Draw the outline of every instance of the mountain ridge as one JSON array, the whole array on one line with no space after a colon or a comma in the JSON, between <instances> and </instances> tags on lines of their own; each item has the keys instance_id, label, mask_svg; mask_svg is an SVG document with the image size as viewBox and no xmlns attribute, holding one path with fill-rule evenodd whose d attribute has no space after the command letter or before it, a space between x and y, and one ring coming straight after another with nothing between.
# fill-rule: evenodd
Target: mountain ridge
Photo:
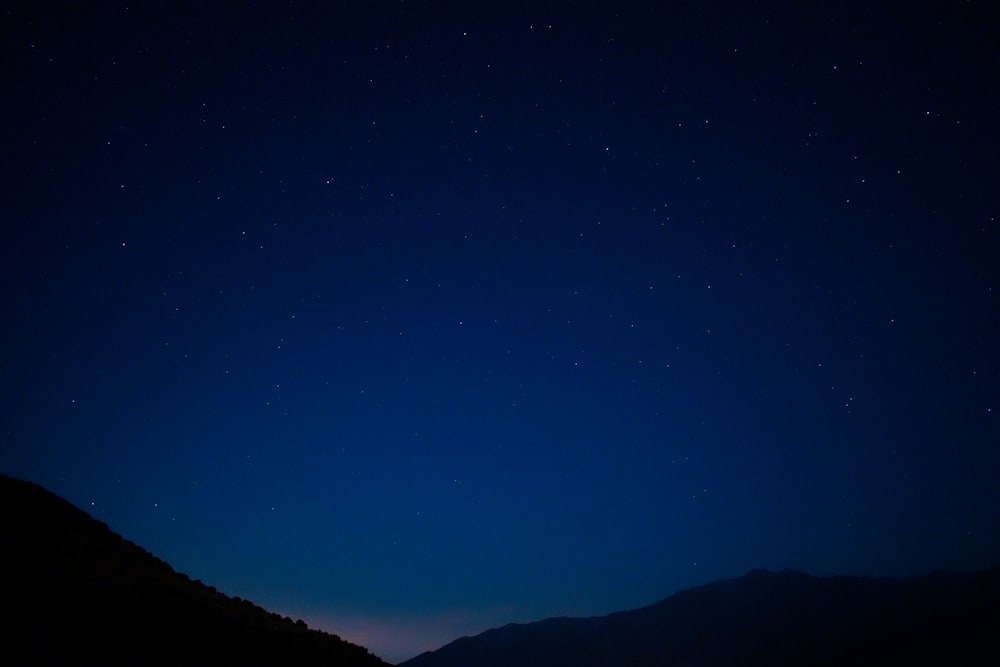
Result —
<instances>
[{"instance_id":1,"label":"mountain ridge","mask_svg":"<svg viewBox=\"0 0 1000 667\"><path fill-rule=\"evenodd\" d=\"M817 665L952 664L981 665L998 664L1000 653L991 638L1000 635L1000 567L976 573L937 571L920 577L882 578L848 576L816 577L793 569L776 572L755 569L740 577L721 580L681 591L648 606L599 616L579 618L556 617L525 624L513 623L456 641L401 663L399 667L476 667L567 665L578 667L702 665Z\"/></svg>"},{"instance_id":2,"label":"mountain ridge","mask_svg":"<svg viewBox=\"0 0 1000 667\"><path fill-rule=\"evenodd\" d=\"M225 595L209 585L189 578L141 547L114 533L109 527L66 500L33 483L0 475L0 551L7 563L0 573L0 629L0 663L11 665L62 665L66 664L155 665L237 664L254 665L327 665L347 667L379 667L387 664L363 648L331 634L307 628L306 623L268 612L249 601Z\"/></svg>"}]
</instances>

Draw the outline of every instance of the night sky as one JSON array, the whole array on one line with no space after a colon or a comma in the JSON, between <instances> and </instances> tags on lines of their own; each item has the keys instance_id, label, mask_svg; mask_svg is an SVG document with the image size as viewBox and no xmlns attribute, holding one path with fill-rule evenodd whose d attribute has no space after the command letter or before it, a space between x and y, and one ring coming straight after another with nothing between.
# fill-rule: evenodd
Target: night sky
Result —
<instances>
[{"instance_id":1,"label":"night sky","mask_svg":"<svg viewBox=\"0 0 1000 667\"><path fill-rule=\"evenodd\" d=\"M646 605L684 588L762 568L796 568L815 574L912 575L938 568L974 569L1000 563L1000 55L993 2L435 3L419 2L5 3L0 21L1 472L47 486L191 577L364 645L393 662L489 627L559 615L595 615Z\"/></svg>"}]
</instances>

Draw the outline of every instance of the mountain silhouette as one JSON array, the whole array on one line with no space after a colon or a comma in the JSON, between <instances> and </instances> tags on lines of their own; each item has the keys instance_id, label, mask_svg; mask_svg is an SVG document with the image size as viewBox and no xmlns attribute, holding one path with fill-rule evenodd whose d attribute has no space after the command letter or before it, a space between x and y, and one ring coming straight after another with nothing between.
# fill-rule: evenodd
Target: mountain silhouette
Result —
<instances>
[{"instance_id":1,"label":"mountain silhouette","mask_svg":"<svg viewBox=\"0 0 1000 667\"><path fill-rule=\"evenodd\" d=\"M245 600L229 597L198 581L193 581L59 497L34 484L0 475L0 552L4 564L0 572L0 665L313 665L375 667L387 664L363 648L267 611Z\"/></svg>"},{"instance_id":2,"label":"mountain silhouette","mask_svg":"<svg viewBox=\"0 0 1000 667\"><path fill-rule=\"evenodd\" d=\"M724 580L681 592L648 607L594 618L553 618L529 624L512 624L471 637L466 637L402 663L399 667L605 667L772 666L1000 665L1000 568L973 574L943 572L907 579L877 579L862 577L816 577L793 571L772 573L757 569L737 579Z\"/></svg>"}]
</instances>

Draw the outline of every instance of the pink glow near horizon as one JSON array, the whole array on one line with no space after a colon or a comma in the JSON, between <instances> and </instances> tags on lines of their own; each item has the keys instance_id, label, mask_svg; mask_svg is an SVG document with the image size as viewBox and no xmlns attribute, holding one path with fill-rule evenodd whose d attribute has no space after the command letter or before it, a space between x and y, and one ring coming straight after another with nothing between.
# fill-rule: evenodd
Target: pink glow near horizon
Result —
<instances>
[{"instance_id":1,"label":"pink glow near horizon","mask_svg":"<svg viewBox=\"0 0 1000 667\"><path fill-rule=\"evenodd\" d=\"M359 614L344 610L300 609L292 618L302 618L310 627L334 634L348 641L365 647L372 653L386 661L395 664L416 656L426 651L434 650L463 636L472 636L494 627L498 627L510 622L523 622L512 607L500 607L486 610L442 610L430 612L424 615L393 615Z\"/></svg>"}]
</instances>

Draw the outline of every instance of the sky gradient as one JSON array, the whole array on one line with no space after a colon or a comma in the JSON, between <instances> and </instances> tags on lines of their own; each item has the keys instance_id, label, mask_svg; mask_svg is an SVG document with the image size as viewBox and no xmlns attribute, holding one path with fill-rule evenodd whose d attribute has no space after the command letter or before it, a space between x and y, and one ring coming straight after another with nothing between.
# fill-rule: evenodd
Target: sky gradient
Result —
<instances>
[{"instance_id":1,"label":"sky gradient","mask_svg":"<svg viewBox=\"0 0 1000 667\"><path fill-rule=\"evenodd\" d=\"M6 4L0 17L3 179L0 185L3 422L0 471L47 486L190 576L365 645L391 663L505 622L633 609L688 587L756 568L796 568L815 574L909 575L943 567L969 569L1000 563L1000 264L997 19L990 3L971 1L896 8L890 3L539 3L190 3Z\"/></svg>"}]
</instances>

